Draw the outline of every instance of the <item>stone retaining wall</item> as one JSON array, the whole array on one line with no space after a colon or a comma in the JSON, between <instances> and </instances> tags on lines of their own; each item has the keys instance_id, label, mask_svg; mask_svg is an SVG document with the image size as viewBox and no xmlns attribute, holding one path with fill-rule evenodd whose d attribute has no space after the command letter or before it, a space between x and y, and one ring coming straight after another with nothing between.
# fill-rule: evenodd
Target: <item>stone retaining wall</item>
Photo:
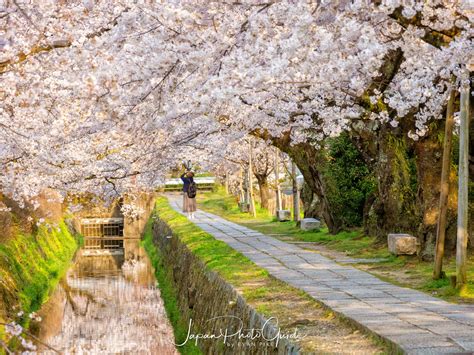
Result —
<instances>
[{"instance_id":1,"label":"stone retaining wall","mask_svg":"<svg viewBox=\"0 0 474 355\"><path fill-rule=\"evenodd\" d=\"M172 274L173 285L177 290L178 297L177 301L181 314L188 322L192 321L192 333L217 336L222 335L217 339L200 339L198 344L204 354L299 354L298 347L286 339L280 339L276 348L275 343L264 339L273 339L278 335L278 330L271 323L264 326L266 319L247 304L231 285L215 272L208 269L203 262L188 249L172 232L168 225L163 221L156 219L153 225L153 240L161 255L163 267L167 268ZM263 328L264 338L258 336L252 340L247 340L236 335L227 337L224 344L225 330L229 335L238 333L238 328L242 328L241 335L250 335L249 329L259 330Z\"/></svg>"}]
</instances>

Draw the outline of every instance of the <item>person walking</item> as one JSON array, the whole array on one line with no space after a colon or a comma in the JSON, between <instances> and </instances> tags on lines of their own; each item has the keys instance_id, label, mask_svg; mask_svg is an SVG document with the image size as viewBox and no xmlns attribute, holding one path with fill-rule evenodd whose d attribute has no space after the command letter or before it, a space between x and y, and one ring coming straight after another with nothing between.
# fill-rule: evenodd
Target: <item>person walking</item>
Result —
<instances>
[{"instance_id":1,"label":"person walking","mask_svg":"<svg viewBox=\"0 0 474 355\"><path fill-rule=\"evenodd\" d=\"M189 219L195 219L194 213L196 210L196 185L193 179L194 175L192 171L187 170L181 175L181 179L183 182L183 212L187 213Z\"/></svg>"}]
</instances>

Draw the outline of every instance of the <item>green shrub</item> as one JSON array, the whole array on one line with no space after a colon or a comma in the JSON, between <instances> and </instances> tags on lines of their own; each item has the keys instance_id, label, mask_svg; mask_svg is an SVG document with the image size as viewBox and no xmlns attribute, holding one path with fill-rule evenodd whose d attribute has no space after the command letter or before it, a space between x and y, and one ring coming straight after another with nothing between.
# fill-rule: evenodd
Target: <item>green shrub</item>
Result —
<instances>
[{"instance_id":1,"label":"green shrub","mask_svg":"<svg viewBox=\"0 0 474 355\"><path fill-rule=\"evenodd\" d=\"M363 215L364 205L367 198L375 189L376 185L375 177L363 159L360 153L351 141L347 134L328 140L327 153L327 162L323 172L327 186L327 196L332 207L334 207L334 215L341 219L343 227L348 227L361 226L363 221Z\"/></svg>"}]
</instances>

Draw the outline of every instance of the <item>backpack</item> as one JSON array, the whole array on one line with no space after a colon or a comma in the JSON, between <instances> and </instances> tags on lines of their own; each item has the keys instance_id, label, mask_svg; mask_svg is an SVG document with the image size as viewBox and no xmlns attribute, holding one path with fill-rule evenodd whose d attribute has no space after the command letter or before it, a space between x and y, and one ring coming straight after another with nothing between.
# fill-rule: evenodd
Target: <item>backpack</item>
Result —
<instances>
[{"instance_id":1,"label":"backpack","mask_svg":"<svg viewBox=\"0 0 474 355\"><path fill-rule=\"evenodd\" d=\"M195 198L197 193L197 186L195 182L193 180L192 183L191 181L187 190L187 194L189 198Z\"/></svg>"}]
</instances>

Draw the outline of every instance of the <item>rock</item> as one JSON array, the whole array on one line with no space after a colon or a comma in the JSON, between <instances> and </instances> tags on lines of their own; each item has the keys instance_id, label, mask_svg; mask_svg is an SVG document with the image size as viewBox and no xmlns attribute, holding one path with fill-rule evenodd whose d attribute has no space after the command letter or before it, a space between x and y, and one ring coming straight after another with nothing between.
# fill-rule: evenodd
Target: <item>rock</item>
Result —
<instances>
[{"instance_id":1,"label":"rock","mask_svg":"<svg viewBox=\"0 0 474 355\"><path fill-rule=\"evenodd\" d=\"M291 220L291 214L290 210L278 210L277 213L277 217L278 221L287 221Z\"/></svg>"},{"instance_id":2,"label":"rock","mask_svg":"<svg viewBox=\"0 0 474 355\"><path fill-rule=\"evenodd\" d=\"M313 218L305 218L301 220L300 227L301 229L306 231L313 230L317 230L319 229L321 224L320 220Z\"/></svg>"},{"instance_id":3,"label":"rock","mask_svg":"<svg viewBox=\"0 0 474 355\"><path fill-rule=\"evenodd\" d=\"M404 254L408 255L412 255L416 254L417 250L417 240L414 236L407 234L388 234L388 246L389 252L396 255L400 255Z\"/></svg>"}]
</instances>

